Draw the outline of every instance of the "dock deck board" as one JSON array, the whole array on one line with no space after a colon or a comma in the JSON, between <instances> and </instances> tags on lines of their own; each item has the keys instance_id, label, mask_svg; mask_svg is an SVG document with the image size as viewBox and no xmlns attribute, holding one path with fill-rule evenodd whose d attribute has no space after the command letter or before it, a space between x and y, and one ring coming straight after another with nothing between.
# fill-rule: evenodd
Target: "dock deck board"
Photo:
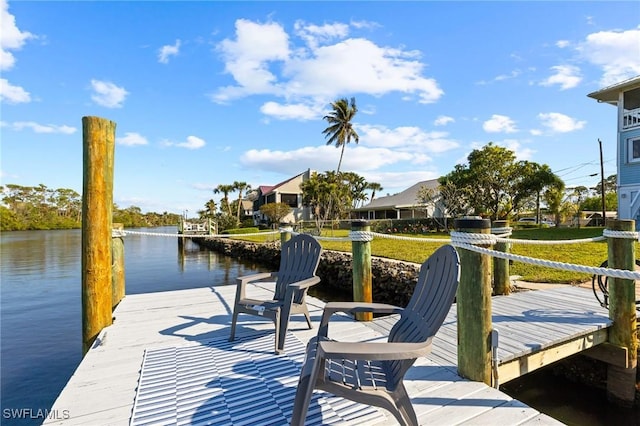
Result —
<instances>
[{"instance_id":1,"label":"dock deck board","mask_svg":"<svg viewBox=\"0 0 640 426\"><path fill-rule=\"evenodd\" d=\"M127 296L115 310L115 323L103 331L55 402L52 410L68 410L70 419L50 419L44 424L85 425L129 425L138 386L145 350L172 347L199 346L205 341L228 338L235 286L226 286L143 294ZM417 361L407 375L406 383L421 423L444 424L562 424L555 420L485 384L465 380L457 375L456 310L454 305L435 339L432 354ZM563 286L557 289L523 292L493 299L493 322L500 335L499 354L502 363L535 353L539 349L552 347L577 336L589 336L610 326L606 309L600 307L588 289ZM343 340L378 340L385 337L393 322L393 317L377 319L369 323L359 323L345 316L331 322L330 337ZM273 330L272 322L256 317L240 315L236 338L250 337L258 332ZM289 327L293 335L303 343L317 333L317 328L308 331L303 316L293 316ZM324 302L310 297L308 301L313 323L318 325ZM256 297L264 297L271 293L271 286L262 284L251 288ZM386 412L384 424L395 424L395 420ZM298 372L292 371L291 380L297 380Z\"/></svg>"}]
</instances>

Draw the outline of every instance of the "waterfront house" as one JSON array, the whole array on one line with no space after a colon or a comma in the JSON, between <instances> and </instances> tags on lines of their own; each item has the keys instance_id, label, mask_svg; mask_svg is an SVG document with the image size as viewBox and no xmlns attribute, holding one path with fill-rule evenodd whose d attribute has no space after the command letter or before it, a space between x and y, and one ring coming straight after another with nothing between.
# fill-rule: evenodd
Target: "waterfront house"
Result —
<instances>
[{"instance_id":1,"label":"waterfront house","mask_svg":"<svg viewBox=\"0 0 640 426\"><path fill-rule=\"evenodd\" d=\"M378 219L408 219L432 217L444 217L444 208L438 202L434 203L420 203L417 198L419 191L423 186L437 191L439 185L437 179L432 179L419 182L399 193L378 198L375 199L363 207L351 210L354 218L371 220Z\"/></svg>"},{"instance_id":2,"label":"waterfront house","mask_svg":"<svg viewBox=\"0 0 640 426\"><path fill-rule=\"evenodd\" d=\"M315 171L309 169L304 172L272 186L268 185L262 185L258 187L253 206L253 217L256 224L266 223L268 219L260 212L260 207L265 204L270 203L284 203L289 205L292 209L290 214L283 218L282 222L291 224L296 223L302 220L312 220L311 211L309 207L303 205L303 194L301 188L301 184L309 179Z\"/></svg>"},{"instance_id":3,"label":"waterfront house","mask_svg":"<svg viewBox=\"0 0 640 426\"><path fill-rule=\"evenodd\" d=\"M607 103L617 107L617 181L618 215L619 219L635 219L636 229L640 229L640 75L589 94L587 96L597 100L598 102Z\"/></svg>"}]
</instances>

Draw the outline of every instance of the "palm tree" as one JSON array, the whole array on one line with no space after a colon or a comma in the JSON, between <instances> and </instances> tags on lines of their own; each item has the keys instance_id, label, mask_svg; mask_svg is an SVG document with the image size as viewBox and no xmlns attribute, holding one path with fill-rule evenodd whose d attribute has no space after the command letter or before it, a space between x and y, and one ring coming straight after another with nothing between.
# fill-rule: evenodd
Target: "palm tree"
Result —
<instances>
[{"instance_id":1,"label":"palm tree","mask_svg":"<svg viewBox=\"0 0 640 426\"><path fill-rule=\"evenodd\" d=\"M338 99L331 104L333 111L323 117L330 125L322 132L327 139L327 145L335 144L336 147L342 147L339 163L335 173L339 173L346 144L350 143L352 139L357 143L359 142L359 136L354 129L351 122L357 112L355 98L352 97L350 103L346 98Z\"/></svg>"},{"instance_id":2,"label":"palm tree","mask_svg":"<svg viewBox=\"0 0 640 426\"><path fill-rule=\"evenodd\" d=\"M232 214L228 196L230 192L234 191L234 185L230 185L220 184L215 188L214 187L213 192L216 194L221 193L224 195L222 201L226 204L227 208L227 213L231 216Z\"/></svg>"},{"instance_id":3,"label":"palm tree","mask_svg":"<svg viewBox=\"0 0 640 426\"><path fill-rule=\"evenodd\" d=\"M376 193L381 191L384 189L379 183L375 182L371 182L367 184L367 189L370 189L372 192L370 198L370 203L374 200Z\"/></svg>"},{"instance_id":4,"label":"palm tree","mask_svg":"<svg viewBox=\"0 0 640 426\"><path fill-rule=\"evenodd\" d=\"M240 221L240 215L242 204L242 199L243 191L250 191L252 187L245 182L242 182L234 181L233 185L235 190L239 191L238 192L238 199L237 214L237 218L238 224Z\"/></svg>"},{"instance_id":5,"label":"palm tree","mask_svg":"<svg viewBox=\"0 0 640 426\"><path fill-rule=\"evenodd\" d=\"M205 204L205 211L206 217L211 217L211 218L215 217L215 211L217 207L216 202L212 199L211 199L206 203Z\"/></svg>"}]
</instances>

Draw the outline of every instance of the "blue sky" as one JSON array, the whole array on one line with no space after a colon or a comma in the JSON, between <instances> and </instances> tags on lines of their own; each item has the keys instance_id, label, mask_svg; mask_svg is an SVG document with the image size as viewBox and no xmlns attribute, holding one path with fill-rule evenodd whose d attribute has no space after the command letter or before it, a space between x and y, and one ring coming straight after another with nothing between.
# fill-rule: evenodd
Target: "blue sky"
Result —
<instances>
[{"instance_id":1,"label":"blue sky","mask_svg":"<svg viewBox=\"0 0 640 426\"><path fill-rule=\"evenodd\" d=\"M616 110L587 97L588 93L640 74L640 2L242 2L54 2L1 1L2 19L0 63L1 137L1 183L82 190L82 116L97 116L116 121L114 200L120 207L139 206L143 211L196 212L210 199L220 200L211 190L218 185L242 180L254 187L275 184L309 169L320 171L336 169L341 150L325 144L323 119L334 99L355 97L359 110L354 122L361 142L347 146L341 170L355 172L383 186L382 194L399 192L419 181L446 175L474 149L492 142L515 151L519 158L549 165L569 186L597 184L600 171L598 139L603 141L605 177L615 173Z\"/></svg>"}]
</instances>

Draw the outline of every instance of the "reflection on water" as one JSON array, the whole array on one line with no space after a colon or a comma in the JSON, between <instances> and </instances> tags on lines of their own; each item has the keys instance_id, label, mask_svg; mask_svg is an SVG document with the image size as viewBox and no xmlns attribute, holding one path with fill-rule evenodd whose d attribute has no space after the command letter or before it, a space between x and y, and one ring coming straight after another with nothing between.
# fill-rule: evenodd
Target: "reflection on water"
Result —
<instances>
[{"instance_id":1,"label":"reflection on water","mask_svg":"<svg viewBox=\"0 0 640 426\"><path fill-rule=\"evenodd\" d=\"M62 230L57 231L38 231L6 232L0 234L0 308L1 358L0 371L1 393L1 414L6 409L49 409L81 360L81 230ZM183 251L178 251L177 238L134 235L126 235L125 240L125 275L126 294L142 293L233 284L237 276L265 270L254 264L240 262L200 248L189 239L185 242ZM42 419L8 419L3 416L0 423L25 425L42 423ZM144 229L156 233L176 233L176 227Z\"/></svg>"}]
</instances>

